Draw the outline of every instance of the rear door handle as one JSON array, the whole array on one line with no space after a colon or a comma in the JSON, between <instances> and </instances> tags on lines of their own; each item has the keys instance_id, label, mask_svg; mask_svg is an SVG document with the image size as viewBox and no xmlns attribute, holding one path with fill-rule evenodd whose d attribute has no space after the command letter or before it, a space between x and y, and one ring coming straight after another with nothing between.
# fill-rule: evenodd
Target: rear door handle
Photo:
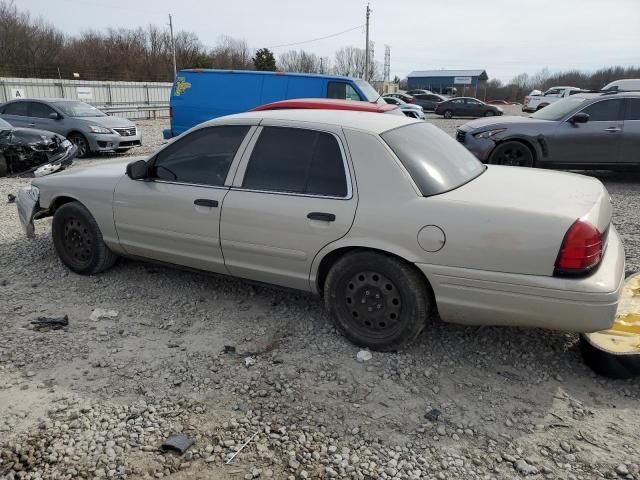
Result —
<instances>
[{"instance_id":1,"label":"rear door handle","mask_svg":"<svg viewBox=\"0 0 640 480\"><path fill-rule=\"evenodd\" d=\"M217 200L203 199L196 199L194 202L195 205L209 207L218 207L219 204Z\"/></svg>"},{"instance_id":2,"label":"rear door handle","mask_svg":"<svg viewBox=\"0 0 640 480\"><path fill-rule=\"evenodd\" d=\"M312 212L307 215L307 218L313 220L317 220L331 222L335 221L336 217L335 214L320 212Z\"/></svg>"},{"instance_id":3,"label":"rear door handle","mask_svg":"<svg viewBox=\"0 0 640 480\"><path fill-rule=\"evenodd\" d=\"M610 127L604 130L607 132L612 133L614 133L618 132L622 129L618 127Z\"/></svg>"}]
</instances>

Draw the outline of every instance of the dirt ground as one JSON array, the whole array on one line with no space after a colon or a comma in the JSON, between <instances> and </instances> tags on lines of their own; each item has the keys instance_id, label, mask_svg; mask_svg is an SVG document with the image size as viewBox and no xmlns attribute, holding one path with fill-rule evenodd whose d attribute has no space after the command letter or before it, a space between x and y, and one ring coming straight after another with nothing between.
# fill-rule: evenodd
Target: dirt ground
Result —
<instances>
[{"instance_id":1,"label":"dirt ground","mask_svg":"<svg viewBox=\"0 0 640 480\"><path fill-rule=\"evenodd\" d=\"M0 479L150 478L193 479L309 478L400 479L624 478L640 480L640 380L610 380L596 376L581 362L576 334L531 329L466 327L433 322L410 348L394 354L373 353L371 361L357 362L358 349L338 334L324 311L321 300L309 294L127 260L103 274L89 278L70 273L57 258L51 243L49 218L36 223L36 238L30 241L23 237L14 205L5 203L8 194L29 183L26 179L0 179ZM640 271L640 179L598 172L612 196L615 212L614 222L626 245L628 271ZM159 450L167 436L180 431L196 442L184 455ZM55 317L68 315L69 326L58 330L37 330L30 322L40 316ZM153 132L161 131L164 122L143 122L149 151L162 142ZM451 134L462 120L444 120L428 118ZM94 309L113 310L114 315L91 320ZM252 439L228 465L228 460L248 439Z\"/></svg>"}]
</instances>

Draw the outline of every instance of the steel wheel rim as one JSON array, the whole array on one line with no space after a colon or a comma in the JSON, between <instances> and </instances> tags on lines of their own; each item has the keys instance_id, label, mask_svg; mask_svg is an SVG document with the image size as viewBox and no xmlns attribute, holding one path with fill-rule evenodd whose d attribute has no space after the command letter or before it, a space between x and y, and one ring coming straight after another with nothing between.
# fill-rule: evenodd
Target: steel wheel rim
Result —
<instances>
[{"instance_id":1,"label":"steel wheel rim","mask_svg":"<svg viewBox=\"0 0 640 480\"><path fill-rule=\"evenodd\" d=\"M363 271L354 275L347 281L344 294L344 303L348 312L352 319L356 328L369 336L384 337L391 333L399 327L403 306L402 298L396 285L387 277L375 271Z\"/></svg>"},{"instance_id":2,"label":"steel wheel rim","mask_svg":"<svg viewBox=\"0 0 640 480\"><path fill-rule=\"evenodd\" d=\"M93 242L90 231L85 224L75 217L69 217L65 219L63 226L63 243L65 252L77 262L82 264L86 264L90 262L93 254Z\"/></svg>"}]
</instances>

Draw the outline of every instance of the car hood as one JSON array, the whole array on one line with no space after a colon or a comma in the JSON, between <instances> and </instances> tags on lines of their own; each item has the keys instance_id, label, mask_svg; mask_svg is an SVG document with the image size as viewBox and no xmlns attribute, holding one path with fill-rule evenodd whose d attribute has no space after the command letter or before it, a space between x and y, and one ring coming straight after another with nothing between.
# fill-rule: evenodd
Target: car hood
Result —
<instances>
[{"instance_id":1,"label":"car hood","mask_svg":"<svg viewBox=\"0 0 640 480\"><path fill-rule=\"evenodd\" d=\"M133 161L148 158L146 157L129 157L122 159L117 159L102 161L97 164L85 166L78 164L72 168L55 176L57 181L63 182L67 182L70 187L78 184L77 180L82 179L102 179L106 180L119 178L125 175L126 171L126 166ZM48 182L54 180L45 179L32 182L35 186L39 186L40 182Z\"/></svg>"},{"instance_id":2,"label":"car hood","mask_svg":"<svg viewBox=\"0 0 640 480\"><path fill-rule=\"evenodd\" d=\"M460 129L464 131L469 131L479 129L486 130L490 128L508 128L509 126L529 124L544 124L548 122L547 120L534 119L534 118L518 116L504 116L499 119L488 117L473 120L463 125Z\"/></svg>"},{"instance_id":3,"label":"car hood","mask_svg":"<svg viewBox=\"0 0 640 480\"><path fill-rule=\"evenodd\" d=\"M80 120L85 120L93 124L110 128L117 127L133 127L136 125L129 120L125 118L113 116L101 116L97 117L73 117Z\"/></svg>"},{"instance_id":4,"label":"car hood","mask_svg":"<svg viewBox=\"0 0 640 480\"><path fill-rule=\"evenodd\" d=\"M56 133L49 131L37 129L29 128L14 128L10 131L14 134L26 140L32 141L45 140L51 140L57 138L62 141L65 137Z\"/></svg>"}]
</instances>

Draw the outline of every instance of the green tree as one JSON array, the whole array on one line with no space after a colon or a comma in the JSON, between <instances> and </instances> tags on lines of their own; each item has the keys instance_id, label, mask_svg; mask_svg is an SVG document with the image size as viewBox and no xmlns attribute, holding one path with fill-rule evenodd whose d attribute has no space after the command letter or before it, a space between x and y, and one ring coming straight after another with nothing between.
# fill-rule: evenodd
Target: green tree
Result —
<instances>
[{"instance_id":1,"label":"green tree","mask_svg":"<svg viewBox=\"0 0 640 480\"><path fill-rule=\"evenodd\" d=\"M253 58L253 62L256 70L261 71L276 71L276 61L273 52L266 48L257 50Z\"/></svg>"}]
</instances>

